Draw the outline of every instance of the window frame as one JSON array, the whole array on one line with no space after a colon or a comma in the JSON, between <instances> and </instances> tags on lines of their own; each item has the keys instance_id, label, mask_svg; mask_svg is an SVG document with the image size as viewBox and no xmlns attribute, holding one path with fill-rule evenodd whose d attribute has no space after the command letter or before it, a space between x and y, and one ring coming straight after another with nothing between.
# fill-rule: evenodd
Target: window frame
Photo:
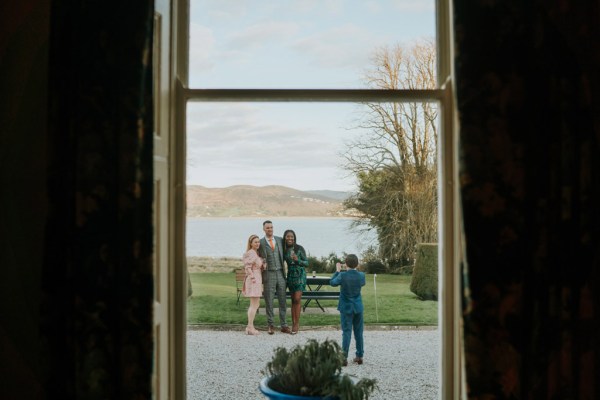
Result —
<instances>
[{"instance_id":1,"label":"window frame","mask_svg":"<svg viewBox=\"0 0 600 400\"><path fill-rule=\"evenodd\" d=\"M438 88L429 90L326 89L197 89L188 87L189 35L189 0L171 0L173 13L172 50L175 93L172 113L174 120L173 156L171 161L173 233L170 237L173 254L173 296L172 300L173 320L171 380L175 388L175 398L186 399L186 329L187 279L185 256L185 220L186 107L188 102L390 102L436 101L440 108L440 133L438 139L438 230L439 280L441 284L439 290L438 325L441 343L440 360L440 399L451 400L465 397L465 391L461 339L461 323L460 263L462 254L460 240L460 212L458 196L458 122L454 99L453 42L453 29L451 16L452 0L436 0L436 35Z\"/></svg>"}]
</instances>

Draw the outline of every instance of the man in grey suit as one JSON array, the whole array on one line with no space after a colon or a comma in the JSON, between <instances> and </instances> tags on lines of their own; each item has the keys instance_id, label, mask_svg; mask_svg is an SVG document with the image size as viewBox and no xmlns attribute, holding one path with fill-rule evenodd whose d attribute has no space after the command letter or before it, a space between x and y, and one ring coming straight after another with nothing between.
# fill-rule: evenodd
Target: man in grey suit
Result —
<instances>
[{"instance_id":1,"label":"man in grey suit","mask_svg":"<svg viewBox=\"0 0 600 400\"><path fill-rule=\"evenodd\" d=\"M268 324L268 332L271 336L274 332L274 320L273 303L275 294L277 294L281 332L286 333L292 333L286 322L286 280L284 266L283 249L283 241L281 237L274 236L273 223L268 220L263 222L263 229L265 236L260 241L259 255L266 260L266 267L262 274L263 280L263 296L265 300L265 305Z\"/></svg>"}]
</instances>

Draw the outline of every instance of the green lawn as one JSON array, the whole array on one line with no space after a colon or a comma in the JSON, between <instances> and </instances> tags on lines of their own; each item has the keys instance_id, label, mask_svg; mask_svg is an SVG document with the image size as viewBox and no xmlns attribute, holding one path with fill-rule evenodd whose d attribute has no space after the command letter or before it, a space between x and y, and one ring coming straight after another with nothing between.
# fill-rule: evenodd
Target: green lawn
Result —
<instances>
[{"instance_id":1,"label":"green lawn","mask_svg":"<svg viewBox=\"0 0 600 400\"><path fill-rule=\"evenodd\" d=\"M365 308L365 324L410 325L437 325L437 312L438 302L432 301L421 301L409 290L410 276L392 275L381 275L377 275L377 313L376 308L373 275L367 275L367 283L362 291L363 301ZM240 305L236 305L235 273L190 273L194 295L188 300L188 324L234 324L245 325L247 321L247 312L248 300L242 297ZM308 314L302 313L301 318L301 326L310 326L339 325L339 314L332 315L323 313ZM266 325L266 317L262 312L257 315L255 322L257 326ZM325 307L336 308L337 301L323 300L319 302ZM288 312L288 323L291 324L291 316ZM308 307L316 307L313 302ZM261 300L261 308L265 302Z\"/></svg>"}]
</instances>

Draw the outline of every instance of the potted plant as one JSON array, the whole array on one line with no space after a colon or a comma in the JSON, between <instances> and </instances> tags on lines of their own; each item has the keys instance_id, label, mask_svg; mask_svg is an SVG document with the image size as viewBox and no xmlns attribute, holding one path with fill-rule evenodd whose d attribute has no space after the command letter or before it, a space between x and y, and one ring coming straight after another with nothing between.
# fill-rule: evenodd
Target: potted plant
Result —
<instances>
[{"instance_id":1,"label":"potted plant","mask_svg":"<svg viewBox=\"0 0 600 400\"><path fill-rule=\"evenodd\" d=\"M276 347L272 360L267 363L266 371L262 371L266 376L260 381L260 390L268 399L284 399L288 400L311 399L325 399L356 400L368 399L370 394L376 389L376 380L364 378L359 381L347 374L342 374L342 367L345 357L338 343L332 340L326 340L321 343L314 339L309 339L305 345L297 345L289 351L283 347Z\"/></svg>"}]
</instances>

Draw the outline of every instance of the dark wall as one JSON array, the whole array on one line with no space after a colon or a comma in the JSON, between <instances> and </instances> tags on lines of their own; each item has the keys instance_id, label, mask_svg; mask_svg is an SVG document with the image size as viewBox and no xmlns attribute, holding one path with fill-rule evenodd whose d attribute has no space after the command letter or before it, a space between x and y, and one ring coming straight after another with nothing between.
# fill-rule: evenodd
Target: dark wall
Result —
<instances>
[{"instance_id":1,"label":"dark wall","mask_svg":"<svg viewBox=\"0 0 600 400\"><path fill-rule=\"evenodd\" d=\"M12 2L4 2L0 9L0 98L0 347L0 385L3 399L17 398L30 399L40 398L42 389L39 324L40 284L42 265L44 223L46 214L46 175L47 87L49 0L21 0Z\"/></svg>"}]
</instances>

